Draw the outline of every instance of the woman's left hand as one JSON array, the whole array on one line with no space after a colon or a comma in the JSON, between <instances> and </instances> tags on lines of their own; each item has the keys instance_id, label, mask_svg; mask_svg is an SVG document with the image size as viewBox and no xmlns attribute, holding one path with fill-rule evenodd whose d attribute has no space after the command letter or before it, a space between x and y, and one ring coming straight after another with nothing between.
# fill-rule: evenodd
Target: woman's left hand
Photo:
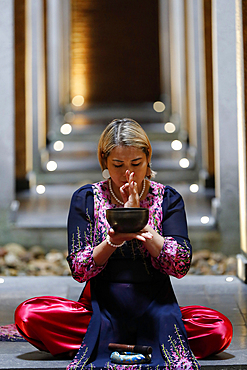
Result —
<instances>
[{"instance_id":1,"label":"woman's left hand","mask_svg":"<svg viewBox=\"0 0 247 370\"><path fill-rule=\"evenodd\" d=\"M124 207L140 207L140 199L138 191L137 183L134 180L134 172L129 173L131 172L127 169L126 174L127 183L120 187L120 192L124 203Z\"/></svg>"},{"instance_id":2,"label":"woman's left hand","mask_svg":"<svg viewBox=\"0 0 247 370\"><path fill-rule=\"evenodd\" d=\"M115 232L112 228L110 230L109 228L108 234L112 240L113 243L116 244L120 244L124 241L128 241L134 239L141 240L139 241L145 242L148 240L152 240L153 238L153 236L151 232L147 230L143 229L136 233L119 233Z\"/></svg>"}]
</instances>

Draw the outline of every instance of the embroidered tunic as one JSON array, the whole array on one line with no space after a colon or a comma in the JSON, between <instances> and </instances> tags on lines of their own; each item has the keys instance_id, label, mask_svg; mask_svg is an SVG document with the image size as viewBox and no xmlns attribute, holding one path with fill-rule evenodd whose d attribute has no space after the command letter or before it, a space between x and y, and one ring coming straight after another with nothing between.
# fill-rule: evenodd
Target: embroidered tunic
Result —
<instances>
[{"instance_id":1,"label":"embroidered tunic","mask_svg":"<svg viewBox=\"0 0 247 370\"><path fill-rule=\"evenodd\" d=\"M182 320L182 316L176 300L170 280L169 275L179 278L183 277L189 270L191 258L191 247L188 237L186 219L182 197L173 188L151 181L149 192L144 200L140 202L140 206L149 209L149 219L148 224L158 233L164 237L164 245L158 257L152 257L142 242L134 239L125 243L121 248L117 248L104 266L96 266L93 257L93 249L106 238L109 225L106 219L106 209L119 207L112 203L107 181L103 181L92 185L86 185L75 192L72 199L68 223L69 251L68 261L74 278L79 282L90 281L93 314L81 347L74 359L67 369L71 370L88 368L107 369L200 369L200 366L189 347L186 333ZM115 365L110 360L110 352L107 347L110 342L130 344L136 344L152 346L153 350L152 358L150 364L126 365Z\"/></svg>"}]
</instances>

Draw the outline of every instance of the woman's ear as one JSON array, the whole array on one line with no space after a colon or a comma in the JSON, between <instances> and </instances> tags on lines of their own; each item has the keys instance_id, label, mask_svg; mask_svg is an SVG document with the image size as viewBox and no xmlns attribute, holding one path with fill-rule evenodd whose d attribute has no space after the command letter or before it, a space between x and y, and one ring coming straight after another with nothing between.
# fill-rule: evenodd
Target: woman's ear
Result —
<instances>
[{"instance_id":1,"label":"woman's ear","mask_svg":"<svg viewBox=\"0 0 247 370\"><path fill-rule=\"evenodd\" d=\"M102 159L101 163L102 163L104 169L107 168L107 159L104 153L102 151L101 155Z\"/></svg>"}]
</instances>

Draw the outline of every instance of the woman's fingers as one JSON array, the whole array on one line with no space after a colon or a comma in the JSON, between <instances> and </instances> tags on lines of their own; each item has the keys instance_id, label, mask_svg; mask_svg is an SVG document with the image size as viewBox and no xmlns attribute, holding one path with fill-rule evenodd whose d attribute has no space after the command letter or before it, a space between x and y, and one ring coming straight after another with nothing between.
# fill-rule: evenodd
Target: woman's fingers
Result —
<instances>
[{"instance_id":1,"label":"woman's fingers","mask_svg":"<svg viewBox=\"0 0 247 370\"><path fill-rule=\"evenodd\" d=\"M127 182L129 183L129 181L130 171L128 170L127 169L125 174Z\"/></svg>"},{"instance_id":2,"label":"woman's fingers","mask_svg":"<svg viewBox=\"0 0 247 370\"><path fill-rule=\"evenodd\" d=\"M120 192L124 203L126 203L128 201L129 195L129 190L128 192L129 184L127 183L125 184L121 187L120 188Z\"/></svg>"},{"instance_id":3,"label":"woman's fingers","mask_svg":"<svg viewBox=\"0 0 247 370\"><path fill-rule=\"evenodd\" d=\"M114 236L112 235L116 234L114 230L115 229L110 228L108 231L109 236Z\"/></svg>"},{"instance_id":4,"label":"woman's fingers","mask_svg":"<svg viewBox=\"0 0 247 370\"><path fill-rule=\"evenodd\" d=\"M123 201L126 204L123 206L128 207L139 207L140 205L140 201L139 197L137 184L134 180L134 177L135 173L127 170L126 173L126 178L128 182L126 183L121 187L120 186L120 191Z\"/></svg>"},{"instance_id":5,"label":"woman's fingers","mask_svg":"<svg viewBox=\"0 0 247 370\"><path fill-rule=\"evenodd\" d=\"M112 228L110 229L109 229L108 233L110 237L115 238L119 240L128 240L137 239L144 242L147 240L151 240L153 237L152 233L151 233L148 231L136 233L116 233Z\"/></svg>"},{"instance_id":6,"label":"woman's fingers","mask_svg":"<svg viewBox=\"0 0 247 370\"><path fill-rule=\"evenodd\" d=\"M136 239L137 239L141 240L146 241L146 239L150 240L154 237L153 236L150 232L144 232L146 233L137 234ZM138 239L141 237L142 239ZM144 237L145 240L143 240Z\"/></svg>"}]
</instances>

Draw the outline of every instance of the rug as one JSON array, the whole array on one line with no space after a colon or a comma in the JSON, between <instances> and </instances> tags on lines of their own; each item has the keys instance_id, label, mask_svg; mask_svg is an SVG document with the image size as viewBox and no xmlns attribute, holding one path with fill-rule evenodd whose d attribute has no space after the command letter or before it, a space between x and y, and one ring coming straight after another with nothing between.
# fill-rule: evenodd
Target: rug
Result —
<instances>
[{"instance_id":1,"label":"rug","mask_svg":"<svg viewBox=\"0 0 247 370\"><path fill-rule=\"evenodd\" d=\"M26 341L20 334L17 329L15 324L10 324L8 325L0 326L0 341L4 341L19 342L26 342Z\"/></svg>"}]
</instances>

